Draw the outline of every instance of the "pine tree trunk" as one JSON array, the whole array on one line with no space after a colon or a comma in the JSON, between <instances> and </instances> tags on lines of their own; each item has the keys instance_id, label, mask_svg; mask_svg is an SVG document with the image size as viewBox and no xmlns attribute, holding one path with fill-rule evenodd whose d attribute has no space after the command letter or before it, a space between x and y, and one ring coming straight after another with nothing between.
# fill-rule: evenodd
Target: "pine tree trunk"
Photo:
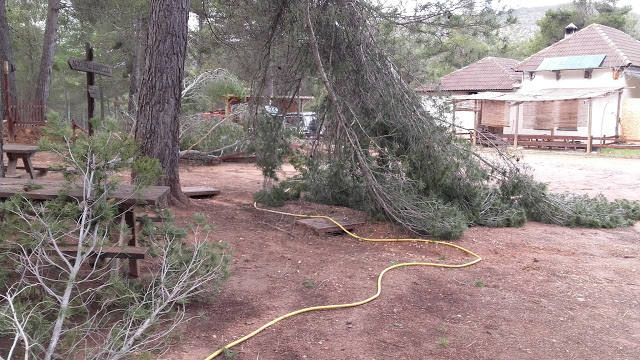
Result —
<instances>
[{"instance_id":1,"label":"pine tree trunk","mask_svg":"<svg viewBox=\"0 0 640 360\"><path fill-rule=\"evenodd\" d=\"M11 63L13 56L10 36L6 14L6 6L4 0L0 0L0 63L6 60ZM7 108L6 107L5 100L6 96L4 84L0 84L0 160L3 159L2 153L3 142L2 133L3 125L2 120L7 118L6 115ZM9 95L11 103L15 103L16 99L15 78L15 73L10 70L8 75L9 85ZM0 177L4 177L4 168L1 161L0 164ZM1 71L4 71L4 65L0 64Z\"/></svg>"},{"instance_id":2,"label":"pine tree trunk","mask_svg":"<svg viewBox=\"0 0 640 360\"><path fill-rule=\"evenodd\" d=\"M46 112L51 81L52 68L54 60L57 32L59 12L64 6L60 0L48 0L47 18L46 20L42 54L40 64L38 82L36 87L34 100L42 103L43 109L43 117Z\"/></svg>"},{"instance_id":3,"label":"pine tree trunk","mask_svg":"<svg viewBox=\"0 0 640 360\"><path fill-rule=\"evenodd\" d=\"M189 0L152 0L145 58L145 65L138 97L138 106L135 137L140 142L142 155L158 159L163 169L163 175L158 184L171 187L170 200L171 204L188 204L189 200L181 191L179 175L179 144L178 140L182 85L188 32L187 24L189 8Z\"/></svg>"},{"instance_id":4,"label":"pine tree trunk","mask_svg":"<svg viewBox=\"0 0 640 360\"><path fill-rule=\"evenodd\" d=\"M136 29L134 49L131 60L131 69L129 85L128 114L134 117L136 112L137 99L141 77L141 67L144 59L145 39L145 21L139 18L136 22Z\"/></svg>"}]
</instances>

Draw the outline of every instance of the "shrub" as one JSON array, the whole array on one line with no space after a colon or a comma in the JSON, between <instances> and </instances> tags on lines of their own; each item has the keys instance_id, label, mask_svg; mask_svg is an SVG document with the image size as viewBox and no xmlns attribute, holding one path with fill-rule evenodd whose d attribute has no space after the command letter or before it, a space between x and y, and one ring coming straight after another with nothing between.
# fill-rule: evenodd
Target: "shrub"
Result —
<instances>
[{"instance_id":1,"label":"shrub","mask_svg":"<svg viewBox=\"0 0 640 360\"><path fill-rule=\"evenodd\" d=\"M193 147L193 150L204 152L209 154L219 156L225 153L231 153L247 151L247 144L246 140L247 136L245 129L240 125L229 121L225 121L220 124L208 135L203 140ZM190 120L195 123L185 130L180 139L180 150L186 150L205 136L211 129L215 125L222 119L218 117L205 118L196 115L196 120ZM231 145L232 146L222 151L215 151Z\"/></svg>"}]
</instances>

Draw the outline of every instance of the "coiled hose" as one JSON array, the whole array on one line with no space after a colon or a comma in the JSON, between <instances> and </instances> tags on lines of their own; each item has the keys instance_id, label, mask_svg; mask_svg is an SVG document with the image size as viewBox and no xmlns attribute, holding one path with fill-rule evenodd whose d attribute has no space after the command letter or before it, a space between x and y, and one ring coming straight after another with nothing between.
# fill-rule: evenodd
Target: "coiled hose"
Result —
<instances>
[{"instance_id":1,"label":"coiled hose","mask_svg":"<svg viewBox=\"0 0 640 360\"><path fill-rule=\"evenodd\" d=\"M247 340L256 335L265 329L285 319L299 314L313 311L346 308L362 305L372 301L379 297L382 287L382 279L387 272L393 269L410 266L424 266L448 268L464 268L475 264L483 260L480 256L473 252L460 246L448 242L425 239L416 239L412 238L400 239L394 238L384 239L368 238L359 236L349 231L331 217L319 215L308 215L291 213L261 208L260 209L255 202L253 207L258 210L283 215L304 218L323 218L332 222L348 235L354 238L365 241L374 242L419 242L437 244L453 247L461 251L474 257L474 260L461 264L447 264L423 262L412 262L395 264L384 269L379 275L377 279L377 290L375 294L366 299L351 303L315 306L301 309L283 315L263 325L249 334L230 343L208 356L205 360L210 360L223 353L225 349L229 349Z\"/></svg>"}]
</instances>

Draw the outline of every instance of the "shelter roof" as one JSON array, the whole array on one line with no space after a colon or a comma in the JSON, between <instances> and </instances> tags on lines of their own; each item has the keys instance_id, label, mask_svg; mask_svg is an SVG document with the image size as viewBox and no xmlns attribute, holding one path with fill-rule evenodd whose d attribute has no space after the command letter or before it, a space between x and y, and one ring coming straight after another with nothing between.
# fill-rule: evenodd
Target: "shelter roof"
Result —
<instances>
[{"instance_id":1,"label":"shelter roof","mask_svg":"<svg viewBox=\"0 0 640 360\"><path fill-rule=\"evenodd\" d=\"M552 58L574 56L601 55L605 55L604 60L599 67L606 68L611 68L622 67L630 65L640 65L640 42L622 31L606 26L598 24L592 24L568 37L559 41L544 49L532 55L518 64L515 69L519 71L535 71L545 58Z\"/></svg>"},{"instance_id":2,"label":"shelter roof","mask_svg":"<svg viewBox=\"0 0 640 360\"><path fill-rule=\"evenodd\" d=\"M416 91L421 92L430 92L438 90L445 91L468 91L501 90L506 91L513 90L518 87L522 77L522 74L512 69L518 64L517 60L505 58L493 57L486 57L480 60L462 68L442 77L438 84L431 83L423 85L417 88Z\"/></svg>"},{"instance_id":3,"label":"shelter roof","mask_svg":"<svg viewBox=\"0 0 640 360\"><path fill-rule=\"evenodd\" d=\"M625 87L596 87L592 88L559 88L539 89L527 92L523 91L510 93L498 92L486 92L470 95L454 95L453 98L459 100L492 100L514 102L549 101L581 99L595 98L605 96L622 90Z\"/></svg>"}]
</instances>

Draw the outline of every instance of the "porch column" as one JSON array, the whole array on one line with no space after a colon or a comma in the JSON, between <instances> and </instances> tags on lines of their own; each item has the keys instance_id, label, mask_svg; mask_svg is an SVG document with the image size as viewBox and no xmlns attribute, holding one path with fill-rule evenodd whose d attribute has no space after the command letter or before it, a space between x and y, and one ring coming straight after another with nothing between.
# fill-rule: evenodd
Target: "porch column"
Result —
<instances>
[{"instance_id":1,"label":"porch column","mask_svg":"<svg viewBox=\"0 0 640 360\"><path fill-rule=\"evenodd\" d=\"M477 143L477 137L478 117L478 107L477 100L474 100L474 124L472 136L472 145L476 145Z\"/></svg>"},{"instance_id":2,"label":"porch column","mask_svg":"<svg viewBox=\"0 0 640 360\"><path fill-rule=\"evenodd\" d=\"M520 104L518 103L516 103L516 115L514 123L514 140L513 145L516 149L518 146L518 140L519 116L519 112Z\"/></svg>"},{"instance_id":3,"label":"porch column","mask_svg":"<svg viewBox=\"0 0 640 360\"><path fill-rule=\"evenodd\" d=\"M456 101L454 98L452 101L452 131L454 136L455 136L457 132L456 121L456 114L455 116L456 110Z\"/></svg>"},{"instance_id":4,"label":"porch column","mask_svg":"<svg viewBox=\"0 0 640 360\"><path fill-rule=\"evenodd\" d=\"M592 98L589 99L588 114L588 120L587 149L587 154L591 153L592 149L592 102Z\"/></svg>"},{"instance_id":5,"label":"porch column","mask_svg":"<svg viewBox=\"0 0 640 360\"><path fill-rule=\"evenodd\" d=\"M616 138L615 140L616 144L619 140L618 138L620 135L619 129L620 123L620 117L622 97L622 91L621 89L618 93L617 104L616 123L615 130L615 134Z\"/></svg>"}]
</instances>

